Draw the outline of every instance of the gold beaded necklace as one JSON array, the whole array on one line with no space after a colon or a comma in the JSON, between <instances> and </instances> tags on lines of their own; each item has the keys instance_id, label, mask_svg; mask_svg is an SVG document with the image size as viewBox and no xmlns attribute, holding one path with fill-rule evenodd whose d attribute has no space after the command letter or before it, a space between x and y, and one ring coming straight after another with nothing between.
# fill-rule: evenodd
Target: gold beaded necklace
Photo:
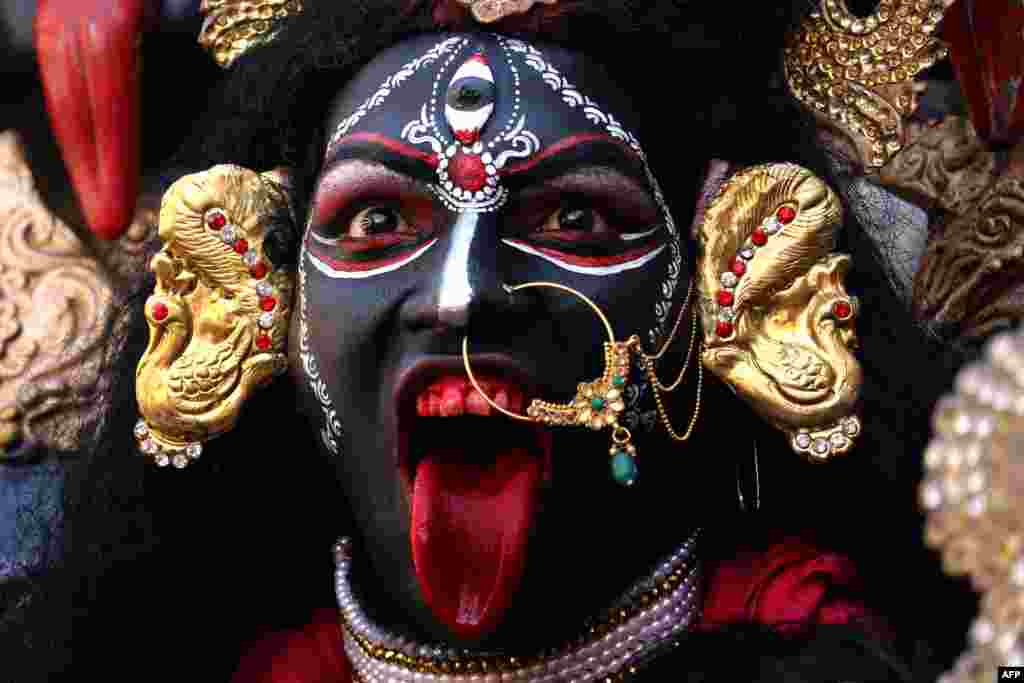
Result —
<instances>
[{"instance_id":1,"label":"gold beaded necklace","mask_svg":"<svg viewBox=\"0 0 1024 683\"><path fill-rule=\"evenodd\" d=\"M663 385L657 377L656 363L667 351L674 340L691 301L694 289L694 282L691 278L686 297L670 333L657 353L649 355L644 353L640 345L639 340L635 338L635 349L640 357L640 362L649 379L658 415L666 431L671 439L678 442L684 442L690 438L699 416L701 402L703 378L703 365L700 359L703 349L703 340L696 342L698 349L697 371L698 375L696 396L694 410L685 433L681 435L672 427L661 393L671 393L679 387L689 368L698 332L698 319L696 313L692 315L691 335L683 367L674 381L668 386Z\"/></svg>"}]
</instances>

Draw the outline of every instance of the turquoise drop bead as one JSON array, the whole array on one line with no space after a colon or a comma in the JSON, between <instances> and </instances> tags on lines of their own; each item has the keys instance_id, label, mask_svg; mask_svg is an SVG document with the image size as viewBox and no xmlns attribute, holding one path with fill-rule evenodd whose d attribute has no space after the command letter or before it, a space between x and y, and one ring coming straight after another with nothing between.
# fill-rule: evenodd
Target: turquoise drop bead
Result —
<instances>
[{"instance_id":1,"label":"turquoise drop bead","mask_svg":"<svg viewBox=\"0 0 1024 683\"><path fill-rule=\"evenodd\" d=\"M622 485L630 485L636 480L638 472L634 458L625 452L620 450L612 457L611 464L612 475L615 481Z\"/></svg>"},{"instance_id":2,"label":"turquoise drop bead","mask_svg":"<svg viewBox=\"0 0 1024 683\"><path fill-rule=\"evenodd\" d=\"M598 411L603 409L605 405L605 400L598 398L594 398L591 402L592 409Z\"/></svg>"},{"instance_id":3,"label":"turquoise drop bead","mask_svg":"<svg viewBox=\"0 0 1024 683\"><path fill-rule=\"evenodd\" d=\"M616 375L613 379L613 385L618 388L620 388L625 385L625 378L620 375Z\"/></svg>"}]
</instances>

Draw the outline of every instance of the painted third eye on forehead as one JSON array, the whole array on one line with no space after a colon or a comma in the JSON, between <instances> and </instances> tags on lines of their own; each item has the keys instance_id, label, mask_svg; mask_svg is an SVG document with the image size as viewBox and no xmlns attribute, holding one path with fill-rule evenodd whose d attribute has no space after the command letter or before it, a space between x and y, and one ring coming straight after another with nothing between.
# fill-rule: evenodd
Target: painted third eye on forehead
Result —
<instances>
[{"instance_id":1,"label":"painted third eye on forehead","mask_svg":"<svg viewBox=\"0 0 1024 683\"><path fill-rule=\"evenodd\" d=\"M615 119L563 81L553 93L548 79L538 72L536 49L502 37L488 47L474 46L468 37L446 39L386 78L379 89L341 121L329 144L325 166L314 198L306 249L311 264L327 277L350 279L383 275L408 265L430 250L460 214L478 214L500 234L501 245L575 273L602 276L644 267L664 251L676 231L650 174L638 143ZM394 95L418 80L430 81L421 98ZM433 71L420 70L425 61L441 65Z\"/></svg>"}]
</instances>

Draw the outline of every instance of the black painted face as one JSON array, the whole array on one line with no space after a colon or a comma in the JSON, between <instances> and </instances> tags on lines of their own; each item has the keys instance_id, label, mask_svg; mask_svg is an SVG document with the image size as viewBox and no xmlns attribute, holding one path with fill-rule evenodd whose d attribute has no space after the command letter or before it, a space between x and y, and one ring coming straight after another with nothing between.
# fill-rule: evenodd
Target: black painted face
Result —
<instances>
[{"instance_id":1,"label":"black painted face","mask_svg":"<svg viewBox=\"0 0 1024 683\"><path fill-rule=\"evenodd\" d=\"M303 308L293 332L294 370L308 388L323 440L346 485L360 543L375 580L363 587L379 619L398 628L464 641L542 638L612 598L648 561L639 521L661 512L657 497L675 489L654 477L628 489L613 483L608 470L608 434L573 428L540 429L496 415L467 385L459 350L468 333L475 372L495 401L523 414L530 398L569 401L579 382L593 380L603 372L602 327L589 309L573 296L546 288L508 294L503 285L545 280L578 289L604 309L621 340L638 333L649 348L689 285L677 234L632 133L628 96L585 59L557 49L541 49L494 35L420 36L383 53L341 91L327 119L333 134L316 190L301 261Z\"/></svg>"}]
</instances>

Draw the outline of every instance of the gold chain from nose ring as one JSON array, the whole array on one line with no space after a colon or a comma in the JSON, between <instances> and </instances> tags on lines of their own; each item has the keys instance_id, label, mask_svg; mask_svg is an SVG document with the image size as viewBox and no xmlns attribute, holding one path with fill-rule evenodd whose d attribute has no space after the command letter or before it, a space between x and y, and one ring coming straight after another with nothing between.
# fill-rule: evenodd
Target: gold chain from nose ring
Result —
<instances>
[{"instance_id":1,"label":"gold chain from nose ring","mask_svg":"<svg viewBox=\"0 0 1024 683\"><path fill-rule=\"evenodd\" d=\"M686 297L671 331L659 351L652 355L644 354L638 342L637 347L643 367L650 381L658 415L671 440L683 442L689 439L698 420L701 404L703 377L703 363L699 360L703 350L703 341L699 342L697 367L698 377L694 410L685 433L681 435L673 428L663 401L661 392L669 393L678 388L687 372L693 355L693 350L698 331L697 314L692 315L691 335L683 367L675 380L668 386L664 386L657 377L656 363L665 353L674 339L691 301L694 286L692 278Z\"/></svg>"}]
</instances>

